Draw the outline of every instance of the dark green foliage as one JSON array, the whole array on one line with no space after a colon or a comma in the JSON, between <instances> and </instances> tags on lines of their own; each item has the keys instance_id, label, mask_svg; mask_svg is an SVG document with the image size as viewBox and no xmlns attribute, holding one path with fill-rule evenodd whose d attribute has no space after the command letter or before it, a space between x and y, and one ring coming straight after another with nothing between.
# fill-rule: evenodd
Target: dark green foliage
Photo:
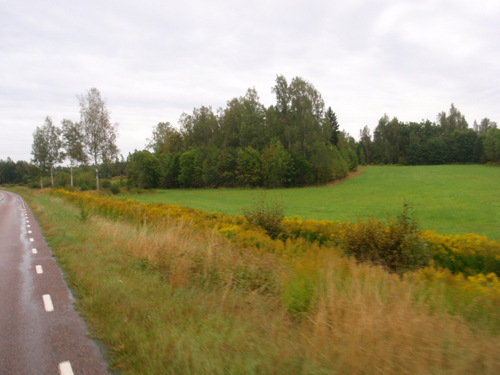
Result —
<instances>
[{"instance_id":1,"label":"dark green foliage","mask_svg":"<svg viewBox=\"0 0 500 375\"><path fill-rule=\"evenodd\" d=\"M293 171L293 161L291 156L282 145L280 141L273 142L264 150L262 155L263 181L263 185L268 188L275 188L290 185L291 178Z\"/></svg>"},{"instance_id":2,"label":"dark green foliage","mask_svg":"<svg viewBox=\"0 0 500 375\"><path fill-rule=\"evenodd\" d=\"M55 186L58 187L63 187L70 186L70 184L71 178L69 173L65 171L59 171L55 176Z\"/></svg>"},{"instance_id":3,"label":"dark green foliage","mask_svg":"<svg viewBox=\"0 0 500 375\"><path fill-rule=\"evenodd\" d=\"M262 181L263 177L262 170L262 161L260 153L256 150L249 146L247 148L239 150L236 162L237 162L236 175L238 185L243 186L247 186L252 187L261 186Z\"/></svg>"},{"instance_id":4,"label":"dark green foliage","mask_svg":"<svg viewBox=\"0 0 500 375\"><path fill-rule=\"evenodd\" d=\"M129 182L133 185L138 187L141 189L150 189L158 186L159 178L159 164L156 157L148 151L135 151L128 159L127 171Z\"/></svg>"},{"instance_id":5,"label":"dark green foliage","mask_svg":"<svg viewBox=\"0 0 500 375\"><path fill-rule=\"evenodd\" d=\"M312 163L302 156L292 154L293 170L291 176L291 186L299 186L310 185L315 182L314 169Z\"/></svg>"},{"instance_id":6,"label":"dark green foliage","mask_svg":"<svg viewBox=\"0 0 500 375\"><path fill-rule=\"evenodd\" d=\"M118 185L116 184L111 184L110 189L109 187L110 192L114 195L116 195L120 193L120 189Z\"/></svg>"},{"instance_id":7,"label":"dark green foliage","mask_svg":"<svg viewBox=\"0 0 500 375\"><path fill-rule=\"evenodd\" d=\"M484 137L484 161L487 162L500 163L500 129L493 128L486 133Z\"/></svg>"},{"instance_id":8,"label":"dark green foliage","mask_svg":"<svg viewBox=\"0 0 500 375\"><path fill-rule=\"evenodd\" d=\"M448 136L447 141L448 159L454 162L463 163L474 162L474 149L478 135L474 130L470 129L466 129L464 130L456 130Z\"/></svg>"},{"instance_id":9,"label":"dark green foliage","mask_svg":"<svg viewBox=\"0 0 500 375\"><path fill-rule=\"evenodd\" d=\"M110 180L103 180L101 184L101 187L104 189L109 190L111 188L112 184Z\"/></svg>"},{"instance_id":10,"label":"dark green foliage","mask_svg":"<svg viewBox=\"0 0 500 375\"><path fill-rule=\"evenodd\" d=\"M374 136L372 140L367 127L362 130L358 147L358 157L363 157L366 163L389 164L432 165L458 163L471 163L484 162L494 159L483 145L496 130L497 124L486 118L482 120L480 124L474 123L474 129L470 129L464 117L452 103L449 113L441 112L438 116L437 123L433 123L428 120L424 120L420 123L403 123L394 118L390 120L386 114L381 118L374 132Z\"/></svg>"},{"instance_id":11,"label":"dark green foliage","mask_svg":"<svg viewBox=\"0 0 500 375\"><path fill-rule=\"evenodd\" d=\"M276 95L277 104L266 109L260 102L255 88L248 89L245 95L228 101L226 108L214 112L211 107L195 108L191 114L183 113L179 121L180 129L175 129L167 122L160 122L153 131L153 136L148 145L158 163L158 171L151 171L158 187L170 188L181 187L260 187L275 188L328 182L357 168L358 161L354 139L340 131L336 115L330 107L325 112L325 105L321 95L312 84L299 77L294 77L290 83L282 76L278 76L273 91ZM131 185L145 184L136 168L129 168Z\"/></svg>"},{"instance_id":12,"label":"dark green foliage","mask_svg":"<svg viewBox=\"0 0 500 375\"><path fill-rule=\"evenodd\" d=\"M159 187L164 188L175 188L179 187L178 177L180 172L180 162L179 164L180 154L178 153L159 153L161 154L155 155L158 159L159 165Z\"/></svg>"},{"instance_id":13,"label":"dark green foliage","mask_svg":"<svg viewBox=\"0 0 500 375\"><path fill-rule=\"evenodd\" d=\"M188 151L185 152L180 155L179 164L179 176L178 180L181 187L188 188L198 188L203 186L202 171L203 164L203 160L201 151L197 148L193 147Z\"/></svg>"},{"instance_id":14,"label":"dark green foliage","mask_svg":"<svg viewBox=\"0 0 500 375\"><path fill-rule=\"evenodd\" d=\"M202 172L204 185L210 187L231 187L235 185L236 159L234 155L226 149L215 149L212 151L207 153L203 162L203 170Z\"/></svg>"},{"instance_id":15,"label":"dark green foliage","mask_svg":"<svg viewBox=\"0 0 500 375\"><path fill-rule=\"evenodd\" d=\"M22 161L15 162L8 157L7 160L0 160L0 185L7 184L25 184L29 182L32 177L34 173L32 166L26 162Z\"/></svg>"},{"instance_id":16,"label":"dark green foliage","mask_svg":"<svg viewBox=\"0 0 500 375\"><path fill-rule=\"evenodd\" d=\"M327 124L327 130L330 134L329 135L329 139L332 144L336 146L338 144L339 140L339 132L340 134L339 126L336 114L333 111L331 107L328 107L327 112L326 110L325 116L327 121L326 126Z\"/></svg>"},{"instance_id":17,"label":"dark green foliage","mask_svg":"<svg viewBox=\"0 0 500 375\"><path fill-rule=\"evenodd\" d=\"M315 174L315 184L321 184L339 178L345 177L348 171L346 161L342 159L342 157L338 150L335 146L321 142L316 142L311 153L310 162L315 166L314 170Z\"/></svg>"}]
</instances>

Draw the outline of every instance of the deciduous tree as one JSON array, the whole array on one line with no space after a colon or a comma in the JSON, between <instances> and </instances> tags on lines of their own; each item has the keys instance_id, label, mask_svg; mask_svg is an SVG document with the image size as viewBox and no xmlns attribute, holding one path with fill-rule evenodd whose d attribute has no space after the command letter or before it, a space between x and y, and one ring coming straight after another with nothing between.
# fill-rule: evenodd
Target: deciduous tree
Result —
<instances>
[{"instance_id":1,"label":"deciduous tree","mask_svg":"<svg viewBox=\"0 0 500 375\"><path fill-rule=\"evenodd\" d=\"M492 128L485 134L484 143L483 141L484 147L484 161L489 162L500 163L500 129L496 128Z\"/></svg>"},{"instance_id":2,"label":"deciduous tree","mask_svg":"<svg viewBox=\"0 0 500 375\"><path fill-rule=\"evenodd\" d=\"M488 118L483 118L479 124L475 121L474 120L473 129L479 134L483 134L487 133L490 129L494 128L498 128L496 122L492 121Z\"/></svg>"},{"instance_id":3,"label":"deciduous tree","mask_svg":"<svg viewBox=\"0 0 500 375\"><path fill-rule=\"evenodd\" d=\"M239 150L237 158L237 162L236 175L239 185L244 186L248 186L252 187L261 186L262 180L262 159L260 153L256 150L249 146L247 148Z\"/></svg>"},{"instance_id":4,"label":"deciduous tree","mask_svg":"<svg viewBox=\"0 0 500 375\"><path fill-rule=\"evenodd\" d=\"M131 184L137 186L141 189L149 189L157 187L159 182L159 162L155 155L150 153L149 151L136 151L128 157L127 174Z\"/></svg>"},{"instance_id":5,"label":"deciduous tree","mask_svg":"<svg viewBox=\"0 0 500 375\"><path fill-rule=\"evenodd\" d=\"M105 103L101 96L100 92L95 88L91 88L86 95L79 96L80 106L81 123L85 140L85 150L95 169L96 188L99 190L99 164L109 162L118 155L118 149L116 145L117 131L117 124L112 124L110 120L110 115Z\"/></svg>"},{"instance_id":6,"label":"deciduous tree","mask_svg":"<svg viewBox=\"0 0 500 375\"><path fill-rule=\"evenodd\" d=\"M263 182L265 187L269 188L273 188L286 186L289 184L293 170L293 161L291 156L283 146L279 140L272 143L263 151L262 156Z\"/></svg>"},{"instance_id":7,"label":"deciduous tree","mask_svg":"<svg viewBox=\"0 0 500 375\"><path fill-rule=\"evenodd\" d=\"M178 152L182 150L182 136L180 132L176 129L168 122L160 122L153 130L153 134L151 139L148 139L148 143L147 147L157 154L161 153L165 153Z\"/></svg>"},{"instance_id":8,"label":"deciduous tree","mask_svg":"<svg viewBox=\"0 0 500 375\"><path fill-rule=\"evenodd\" d=\"M66 157L69 159L70 165L70 180L71 186L74 186L73 169L76 166L80 163L85 163L87 159L84 149L84 137L83 130L80 124L67 119L62 119L62 130L63 146L65 150Z\"/></svg>"},{"instance_id":9,"label":"deciduous tree","mask_svg":"<svg viewBox=\"0 0 500 375\"><path fill-rule=\"evenodd\" d=\"M438 122L445 133L450 133L456 130L465 130L468 128L468 124L465 118L461 113L455 106L452 102L449 112L448 116L445 112L440 112L438 115Z\"/></svg>"},{"instance_id":10,"label":"deciduous tree","mask_svg":"<svg viewBox=\"0 0 500 375\"><path fill-rule=\"evenodd\" d=\"M54 125L51 118L47 115L44 125L40 127L37 127L33 135L32 153L33 157L32 161L38 168L40 172L40 179L42 189L43 187L43 182L42 178L44 172L49 171L51 180L51 186L54 186L54 175L53 171L56 164L62 161L64 155L61 151L62 145L61 134L61 130Z\"/></svg>"},{"instance_id":11,"label":"deciduous tree","mask_svg":"<svg viewBox=\"0 0 500 375\"><path fill-rule=\"evenodd\" d=\"M200 150L196 147L192 147L189 151L182 153L179 160L179 175L178 179L181 187L189 188L193 187L198 188L203 186L202 170L203 160L202 154Z\"/></svg>"}]
</instances>

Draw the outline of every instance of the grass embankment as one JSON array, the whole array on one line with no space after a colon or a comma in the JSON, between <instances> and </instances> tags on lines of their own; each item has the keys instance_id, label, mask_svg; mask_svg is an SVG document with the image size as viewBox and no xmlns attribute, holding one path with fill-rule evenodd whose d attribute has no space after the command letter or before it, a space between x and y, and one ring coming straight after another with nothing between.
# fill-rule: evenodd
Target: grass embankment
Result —
<instances>
[{"instance_id":1,"label":"grass embankment","mask_svg":"<svg viewBox=\"0 0 500 375\"><path fill-rule=\"evenodd\" d=\"M454 304L448 291L456 280L449 275L428 285L416 275L403 279L381 268L357 263L344 257L338 249L303 240L281 242L265 239L259 231L240 231L240 241L237 245L215 228L197 226L195 220L174 220L170 214L154 225L142 221L139 208L132 207L128 214L137 210L139 225L121 220L110 220L94 213L86 220L81 210L57 197L43 195L28 197L53 250L77 294L77 306L98 338L108 343L112 365L129 374L452 374L496 374L500 372L498 322L475 322L475 316L463 314L460 305ZM300 306L301 297L314 299L306 310ZM253 237L259 238L259 247L249 245ZM105 210L103 201L95 200L95 206ZM485 305L486 315L498 307ZM457 289L455 297L463 294Z\"/></svg>"},{"instance_id":2,"label":"grass embankment","mask_svg":"<svg viewBox=\"0 0 500 375\"><path fill-rule=\"evenodd\" d=\"M491 240L500 240L500 196L498 188L500 180L500 168L481 165L441 165L437 166L385 166L365 167L360 175L336 186L269 190L265 192L269 199L281 201L286 208L286 216L299 216L303 219L356 221L358 213L363 219L372 216L384 219L389 215L393 217L399 213L404 201L411 203L415 209L418 221L423 229L436 231L441 234L454 234L475 233L488 236ZM159 190L154 195L132 195L126 196L146 203L159 202L197 208L206 211L217 211L231 215L242 214L242 208L251 206L258 192L254 190L235 189L180 190Z\"/></svg>"}]
</instances>

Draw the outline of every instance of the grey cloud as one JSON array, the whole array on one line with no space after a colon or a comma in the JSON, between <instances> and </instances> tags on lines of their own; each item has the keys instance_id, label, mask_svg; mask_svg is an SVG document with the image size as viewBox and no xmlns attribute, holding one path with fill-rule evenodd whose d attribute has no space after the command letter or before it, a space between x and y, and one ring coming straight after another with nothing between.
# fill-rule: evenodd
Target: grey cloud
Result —
<instances>
[{"instance_id":1,"label":"grey cloud","mask_svg":"<svg viewBox=\"0 0 500 375\"><path fill-rule=\"evenodd\" d=\"M0 12L0 80L0 159L10 156L29 160L33 130L49 114L57 124L63 118L79 119L77 95L96 86L107 100L112 120L120 123L118 144L123 153L143 148L153 126L161 120L176 124L180 115L202 105L209 105L216 109L234 97L243 95L249 87L255 87L265 105L271 105L274 99L271 88L278 73L288 77L301 76L314 84L337 113L341 127L356 137L363 126L375 127L379 118L386 112L405 121L433 120L439 111L446 110L453 101L472 124L474 118L487 117L500 122L500 110L497 104L500 98L499 43L500 25L497 21L500 9L497 1L434 0L397 2L380 0L328 1L279 1L260 0L244 3L236 1L169 1L139 0L105 1L89 0L84 2L17 0ZM4 129L18 128L15 134Z\"/></svg>"}]
</instances>

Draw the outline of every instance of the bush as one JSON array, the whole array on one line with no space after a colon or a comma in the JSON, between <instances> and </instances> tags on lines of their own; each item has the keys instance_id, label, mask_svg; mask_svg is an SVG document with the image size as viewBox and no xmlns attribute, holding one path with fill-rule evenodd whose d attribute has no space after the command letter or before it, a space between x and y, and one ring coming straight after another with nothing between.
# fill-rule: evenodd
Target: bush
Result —
<instances>
[{"instance_id":1,"label":"bush","mask_svg":"<svg viewBox=\"0 0 500 375\"><path fill-rule=\"evenodd\" d=\"M65 172L60 172L56 174L54 178L55 186L58 187L62 187L69 186L71 182L71 178L69 173Z\"/></svg>"},{"instance_id":2,"label":"bush","mask_svg":"<svg viewBox=\"0 0 500 375\"><path fill-rule=\"evenodd\" d=\"M108 180L102 180L101 185L101 187L104 189L108 189L108 191L111 187L111 182Z\"/></svg>"},{"instance_id":3,"label":"bush","mask_svg":"<svg viewBox=\"0 0 500 375\"><path fill-rule=\"evenodd\" d=\"M262 227L270 237L274 239L284 232L283 222L285 209L283 205L275 201L267 204L265 196L263 193L255 201L255 206L251 209L243 209L244 216L251 225Z\"/></svg>"},{"instance_id":4,"label":"bush","mask_svg":"<svg viewBox=\"0 0 500 375\"><path fill-rule=\"evenodd\" d=\"M116 195L120 193L120 189L116 184L112 184L109 190L110 190L113 195Z\"/></svg>"},{"instance_id":5,"label":"bush","mask_svg":"<svg viewBox=\"0 0 500 375\"><path fill-rule=\"evenodd\" d=\"M90 216L90 210L84 205L82 204L78 206L80 210L78 215L77 216L77 217L82 224L85 224L88 220Z\"/></svg>"},{"instance_id":6,"label":"bush","mask_svg":"<svg viewBox=\"0 0 500 375\"><path fill-rule=\"evenodd\" d=\"M80 188L82 190L80 191L84 191L95 190L96 188L96 187L95 183L87 184L83 183L85 184L82 184Z\"/></svg>"},{"instance_id":7,"label":"bush","mask_svg":"<svg viewBox=\"0 0 500 375\"><path fill-rule=\"evenodd\" d=\"M422 267L428 265L430 258L430 251L423 240L416 221L413 217L409 204L405 203L403 213L396 219L389 219L386 225L380 220L370 218L366 221L362 221L358 219L358 223L345 223L345 231L341 236L341 244L348 255L352 255L359 261L365 261L386 266L390 271L397 272L401 272Z\"/></svg>"}]
</instances>

